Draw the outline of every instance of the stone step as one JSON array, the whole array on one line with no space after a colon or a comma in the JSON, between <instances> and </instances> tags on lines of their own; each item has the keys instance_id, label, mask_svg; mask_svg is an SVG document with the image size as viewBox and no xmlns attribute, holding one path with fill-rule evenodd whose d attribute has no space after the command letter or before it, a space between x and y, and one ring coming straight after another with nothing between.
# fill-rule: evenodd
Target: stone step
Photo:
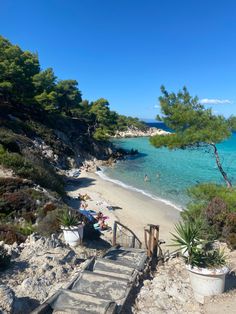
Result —
<instances>
[{"instance_id":1,"label":"stone step","mask_svg":"<svg viewBox=\"0 0 236 314\"><path fill-rule=\"evenodd\" d=\"M48 314L55 313L74 314L108 314L119 313L127 300L130 293L136 282L139 272L144 271L146 264L147 256L145 250L119 247L115 247L107 251L102 258L88 260L82 272L68 284L67 289L61 289L36 309L32 314Z\"/></svg>"},{"instance_id":2,"label":"stone step","mask_svg":"<svg viewBox=\"0 0 236 314\"><path fill-rule=\"evenodd\" d=\"M79 276L75 282L72 287L72 291L87 294L95 297L104 299L116 302L119 306L123 304L128 296L133 284L133 283L126 279L118 278L114 276L109 276L94 272L88 271L83 271Z\"/></svg>"},{"instance_id":3,"label":"stone step","mask_svg":"<svg viewBox=\"0 0 236 314\"><path fill-rule=\"evenodd\" d=\"M115 313L116 305L115 303L110 301L106 300L89 295L67 290L61 290L57 297L52 301L50 305L53 310L55 314L60 311L62 313L79 314L83 313L84 314L111 314Z\"/></svg>"},{"instance_id":4,"label":"stone step","mask_svg":"<svg viewBox=\"0 0 236 314\"><path fill-rule=\"evenodd\" d=\"M95 262L93 266L93 271L100 274L104 275L118 277L116 278L126 279L132 282L134 282L135 281L138 274L138 273L135 268L124 265L123 265L119 262L107 259L102 258L98 258Z\"/></svg>"},{"instance_id":5,"label":"stone step","mask_svg":"<svg viewBox=\"0 0 236 314\"><path fill-rule=\"evenodd\" d=\"M145 263L147 259L147 257L146 250L141 249L127 248L122 247L116 248L116 247L108 250L103 256L103 258L119 262L121 265L132 267L139 271L143 271L145 267Z\"/></svg>"}]
</instances>

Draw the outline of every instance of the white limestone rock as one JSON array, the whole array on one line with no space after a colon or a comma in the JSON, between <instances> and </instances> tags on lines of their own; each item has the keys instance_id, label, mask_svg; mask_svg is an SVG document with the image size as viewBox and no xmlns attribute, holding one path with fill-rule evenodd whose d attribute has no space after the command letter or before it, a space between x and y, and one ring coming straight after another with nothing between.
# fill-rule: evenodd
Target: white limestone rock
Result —
<instances>
[{"instance_id":1,"label":"white limestone rock","mask_svg":"<svg viewBox=\"0 0 236 314\"><path fill-rule=\"evenodd\" d=\"M15 294L13 290L6 285L1 284L0 287L0 313L13 313L13 309L15 297Z\"/></svg>"}]
</instances>

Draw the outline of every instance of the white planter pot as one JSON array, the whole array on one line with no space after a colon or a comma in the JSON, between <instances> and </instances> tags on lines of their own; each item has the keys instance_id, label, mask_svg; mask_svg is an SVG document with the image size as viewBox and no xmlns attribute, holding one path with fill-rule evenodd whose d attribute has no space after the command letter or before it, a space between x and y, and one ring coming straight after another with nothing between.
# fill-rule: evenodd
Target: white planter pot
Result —
<instances>
[{"instance_id":1,"label":"white planter pot","mask_svg":"<svg viewBox=\"0 0 236 314\"><path fill-rule=\"evenodd\" d=\"M83 236L84 224L81 224L77 226L71 226L70 228L61 226L61 228L63 231L65 242L71 246L74 247L80 244L82 244Z\"/></svg>"},{"instance_id":2,"label":"white planter pot","mask_svg":"<svg viewBox=\"0 0 236 314\"><path fill-rule=\"evenodd\" d=\"M185 267L188 269L190 277L190 281L193 289L195 298L198 302L203 303L204 303L204 297L207 296L217 295L222 293L224 292L225 284L225 277L228 272L229 272L229 268L228 267L224 267L216 269L212 269L192 267L189 264Z\"/></svg>"}]
</instances>

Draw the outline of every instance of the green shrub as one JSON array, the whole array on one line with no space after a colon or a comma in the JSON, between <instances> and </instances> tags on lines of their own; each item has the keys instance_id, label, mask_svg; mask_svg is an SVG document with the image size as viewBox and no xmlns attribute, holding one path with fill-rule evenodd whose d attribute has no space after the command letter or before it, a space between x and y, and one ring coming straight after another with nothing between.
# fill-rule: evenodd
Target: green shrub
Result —
<instances>
[{"instance_id":1,"label":"green shrub","mask_svg":"<svg viewBox=\"0 0 236 314\"><path fill-rule=\"evenodd\" d=\"M19 244L25 241L26 239L26 237L17 231L17 229L15 225L3 224L1 224L0 227L0 241L4 241L6 244L10 244L10 245L16 242Z\"/></svg>"},{"instance_id":2,"label":"green shrub","mask_svg":"<svg viewBox=\"0 0 236 314\"><path fill-rule=\"evenodd\" d=\"M25 236L28 236L34 232L35 232L35 227L33 226L31 222L25 222L23 225L17 226L17 229L19 233Z\"/></svg>"},{"instance_id":3,"label":"green shrub","mask_svg":"<svg viewBox=\"0 0 236 314\"><path fill-rule=\"evenodd\" d=\"M0 144L0 164L6 167L11 169L18 175L31 180L43 187L55 191L61 195L65 194L64 193L64 186L63 181L55 172L53 168L46 163L46 161L39 159L32 155L28 154L28 160L20 154L16 153L11 153L4 149L4 147Z\"/></svg>"},{"instance_id":4,"label":"green shrub","mask_svg":"<svg viewBox=\"0 0 236 314\"><path fill-rule=\"evenodd\" d=\"M1 177L0 180L0 196L5 193L11 193L17 191L21 189L27 189L31 187L32 187L33 183L28 180L23 179L19 178L9 177Z\"/></svg>"},{"instance_id":5,"label":"green shrub","mask_svg":"<svg viewBox=\"0 0 236 314\"><path fill-rule=\"evenodd\" d=\"M0 270L3 270L7 268L10 264L11 257L7 252L5 248L1 245L0 246Z\"/></svg>"},{"instance_id":6,"label":"green shrub","mask_svg":"<svg viewBox=\"0 0 236 314\"><path fill-rule=\"evenodd\" d=\"M0 212L8 215L9 214L13 212L14 212L16 216L18 215L19 217L18 213L22 214L23 213L35 211L36 207L35 201L31 199L31 198L28 194L23 191L19 190L12 193L4 193L2 196L2 200L4 201L0 206Z\"/></svg>"},{"instance_id":7,"label":"green shrub","mask_svg":"<svg viewBox=\"0 0 236 314\"><path fill-rule=\"evenodd\" d=\"M203 241L201 238L201 231L199 227L198 223L194 223L184 222L186 223L179 222L175 227L175 234L172 234L173 238L173 246L177 247L177 250L181 252L186 264L202 268L213 268L220 267L226 265L226 258L224 252L213 248L212 242Z\"/></svg>"},{"instance_id":8,"label":"green shrub","mask_svg":"<svg viewBox=\"0 0 236 314\"><path fill-rule=\"evenodd\" d=\"M236 213L230 213L226 216L225 223L223 229L222 234L227 243L232 249L236 249Z\"/></svg>"},{"instance_id":9,"label":"green shrub","mask_svg":"<svg viewBox=\"0 0 236 314\"><path fill-rule=\"evenodd\" d=\"M60 231L60 223L58 219L58 215L59 215L61 211L57 209L47 213L47 215L45 216L39 221L37 226L36 227L36 231L42 235L45 236L49 236L53 233L56 233Z\"/></svg>"},{"instance_id":10,"label":"green shrub","mask_svg":"<svg viewBox=\"0 0 236 314\"><path fill-rule=\"evenodd\" d=\"M206 220L207 226L209 226L211 231L210 234L212 234L213 238L217 239L222 237L222 233L226 218L228 214L228 210L226 205L223 200L218 197L214 197L204 211L204 216Z\"/></svg>"},{"instance_id":11,"label":"green shrub","mask_svg":"<svg viewBox=\"0 0 236 314\"><path fill-rule=\"evenodd\" d=\"M197 203L203 208L207 206L209 203L211 201L216 197L220 198L226 205L230 212L236 212L236 189L235 187L231 189L228 188L222 185L212 184L198 184L188 190L188 193L192 200L191 204L192 203L196 204Z\"/></svg>"},{"instance_id":12,"label":"green shrub","mask_svg":"<svg viewBox=\"0 0 236 314\"><path fill-rule=\"evenodd\" d=\"M76 226L80 223L79 222L78 216L75 211L67 209L65 209L61 211L58 216L58 220L61 226L68 228L75 226Z\"/></svg>"},{"instance_id":13,"label":"green shrub","mask_svg":"<svg viewBox=\"0 0 236 314\"><path fill-rule=\"evenodd\" d=\"M226 241L228 245L232 250L236 250L236 233L229 233L227 237Z\"/></svg>"},{"instance_id":14,"label":"green shrub","mask_svg":"<svg viewBox=\"0 0 236 314\"><path fill-rule=\"evenodd\" d=\"M214 240L219 239L227 242L231 247L235 247L235 238L234 234L236 234L236 219L234 218L236 215L236 188L229 189L224 186L213 184L200 184L189 189L189 195L191 196L192 200L185 211L181 213L184 222L191 223L197 220L201 222L201 238L209 240Z\"/></svg>"},{"instance_id":15,"label":"green shrub","mask_svg":"<svg viewBox=\"0 0 236 314\"><path fill-rule=\"evenodd\" d=\"M17 142L18 137L17 136L13 131L3 128L1 128L0 131L0 143L7 149L12 152L20 152L20 148Z\"/></svg>"}]
</instances>

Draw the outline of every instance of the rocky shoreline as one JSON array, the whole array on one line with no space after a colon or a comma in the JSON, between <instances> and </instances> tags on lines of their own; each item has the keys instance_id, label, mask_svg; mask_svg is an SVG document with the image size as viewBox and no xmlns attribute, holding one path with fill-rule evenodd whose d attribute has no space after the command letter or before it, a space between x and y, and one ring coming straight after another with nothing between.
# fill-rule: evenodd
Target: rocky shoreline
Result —
<instances>
[{"instance_id":1,"label":"rocky shoreline","mask_svg":"<svg viewBox=\"0 0 236 314\"><path fill-rule=\"evenodd\" d=\"M164 130L153 127L148 128L144 130L141 130L137 128L133 127L129 127L126 131L117 131L114 136L114 138L123 138L142 137L148 137L158 135L167 135L172 133L165 131Z\"/></svg>"}]
</instances>

